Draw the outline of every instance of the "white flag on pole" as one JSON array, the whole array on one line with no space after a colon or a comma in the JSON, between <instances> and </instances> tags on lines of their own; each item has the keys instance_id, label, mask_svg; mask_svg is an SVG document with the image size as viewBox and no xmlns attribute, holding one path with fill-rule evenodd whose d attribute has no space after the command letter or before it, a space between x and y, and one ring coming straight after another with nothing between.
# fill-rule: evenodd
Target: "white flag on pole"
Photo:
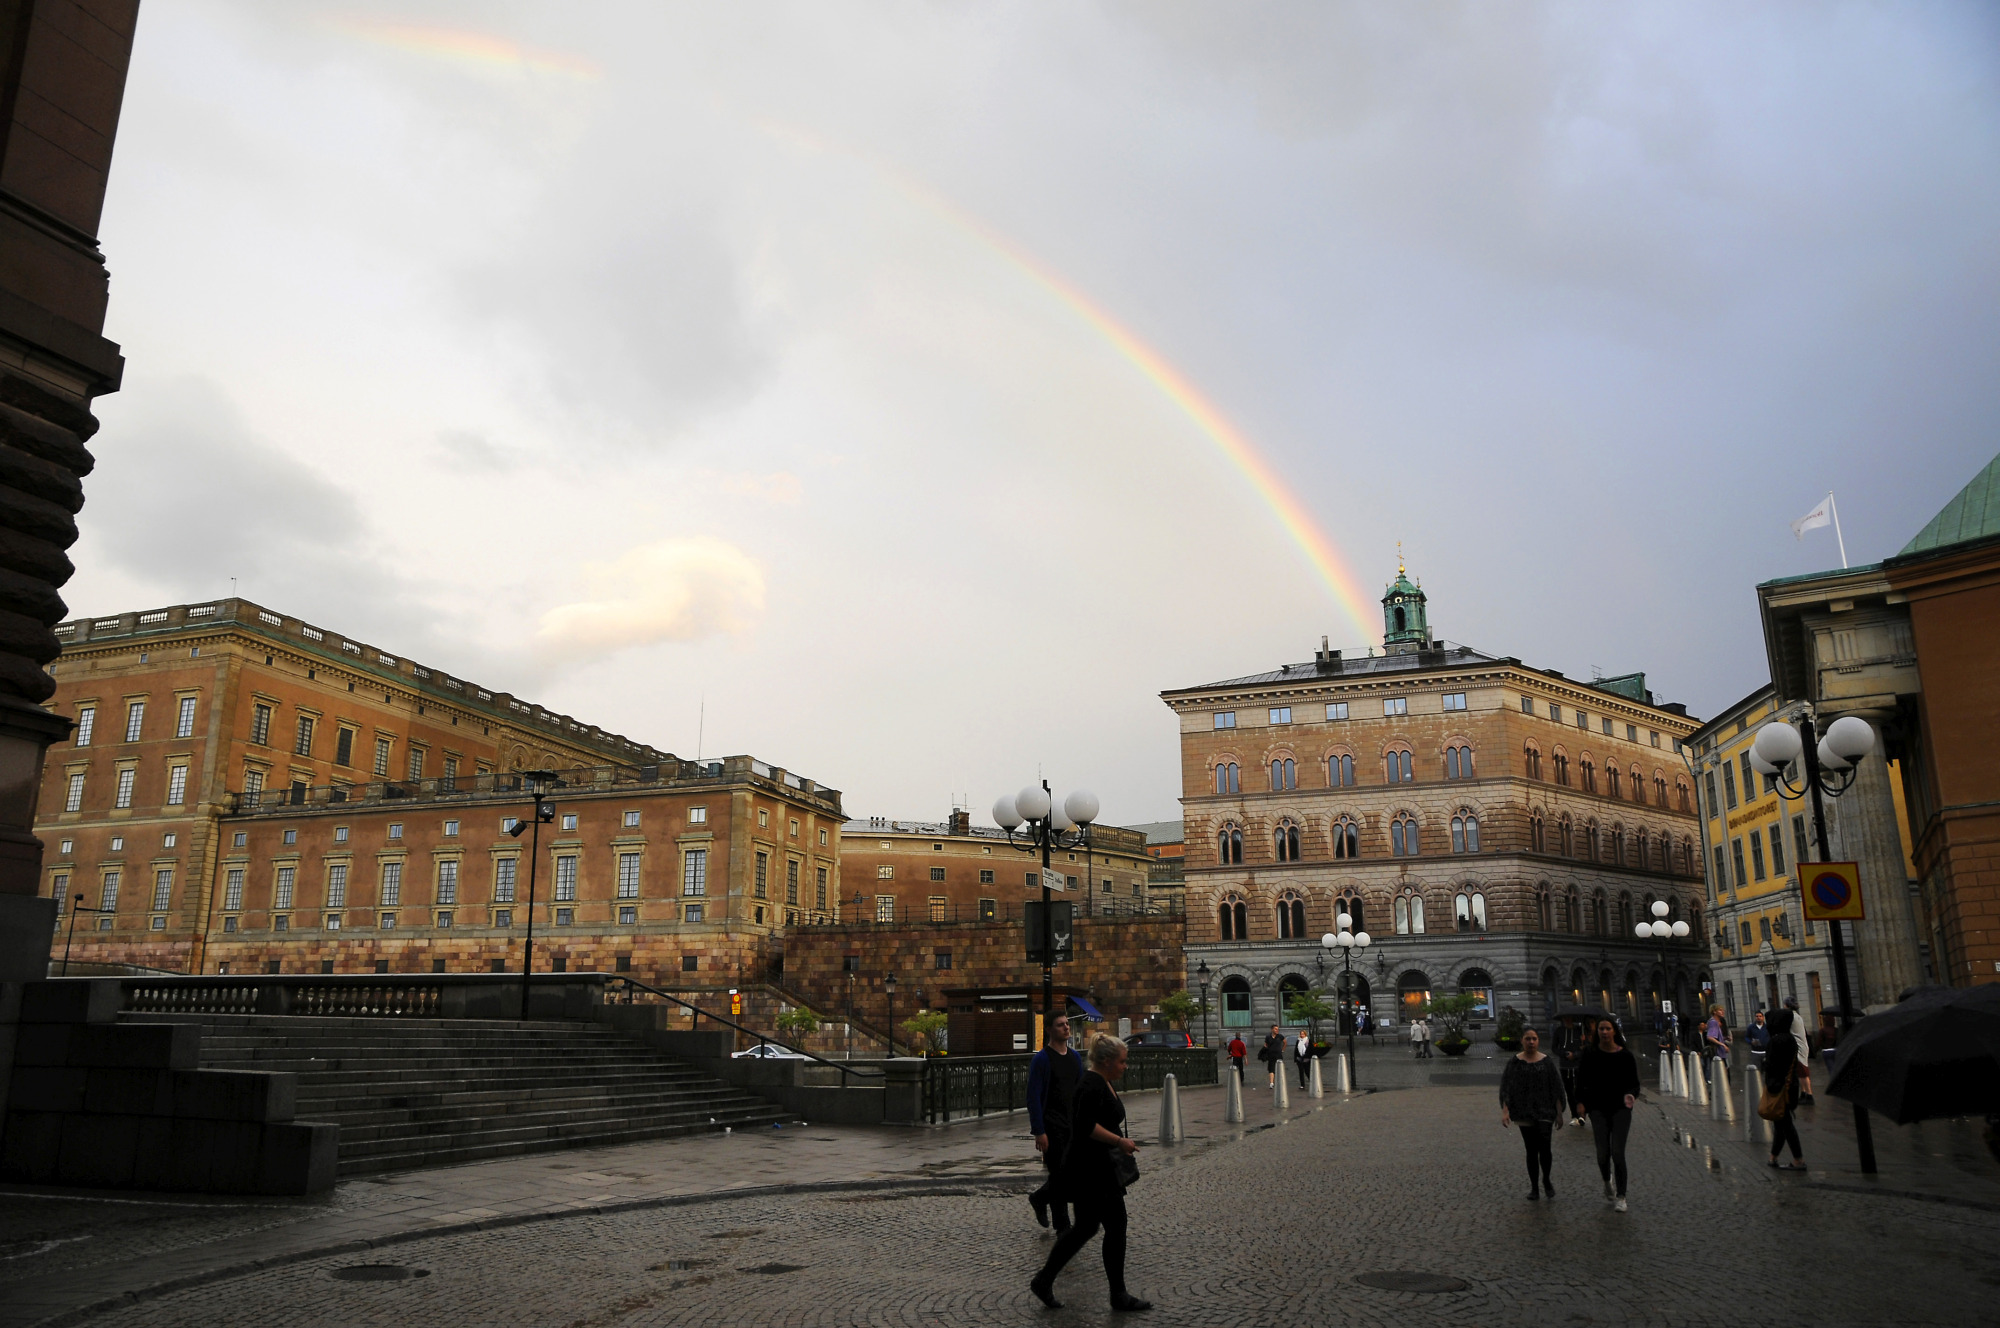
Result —
<instances>
[{"instance_id":1,"label":"white flag on pole","mask_svg":"<svg viewBox=\"0 0 2000 1328\"><path fill-rule=\"evenodd\" d=\"M1796 538L1802 538L1803 533L1807 530L1831 525L1831 494L1808 513L1790 524Z\"/></svg>"}]
</instances>

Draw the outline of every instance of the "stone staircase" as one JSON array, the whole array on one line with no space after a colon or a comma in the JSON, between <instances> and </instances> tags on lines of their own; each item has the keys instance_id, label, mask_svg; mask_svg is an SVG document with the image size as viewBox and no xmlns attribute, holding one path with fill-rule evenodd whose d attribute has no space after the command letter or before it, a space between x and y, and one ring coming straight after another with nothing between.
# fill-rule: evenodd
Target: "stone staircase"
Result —
<instances>
[{"instance_id":1,"label":"stone staircase","mask_svg":"<svg viewBox=\"0 0 2000 1328\"><path fill-rule=\"evenodd\" d=\"M145 1013L120 1015L120 1022L198 1024L202 1030L199 1062L203 1069L282 1071L298 1075L296 1120L339 1125L338 1175L348 1177L536 1152L759 1126L795 1119L788 1111L650 1049L635 1038L590 1023Z\"/></svg>"}]
</instances>

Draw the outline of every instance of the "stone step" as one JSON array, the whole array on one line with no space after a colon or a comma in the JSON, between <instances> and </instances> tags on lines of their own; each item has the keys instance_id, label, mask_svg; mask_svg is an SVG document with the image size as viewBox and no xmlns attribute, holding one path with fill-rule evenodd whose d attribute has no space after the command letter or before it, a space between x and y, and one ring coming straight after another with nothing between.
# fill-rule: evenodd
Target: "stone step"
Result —
<instances>
[{"instance_id":1,"label":"stone step","mask_svg":"<svg viewBox=\"0 0 2000 1328\"><path fill-rule=\"evenodd\" d=\"M792 1117L774 1107L769 1117L725 1122L637 1127L623 1130L594 1132L583 1136L553 1135L539 1138L461 1143L450 1146L348 1156L343 1149L337 1172L342 1178L472 1162L569 1148L600 1147L663 1138L721 1132L725 1124L739 1130L786 1123Z\"/></svg>"},{"instance_id":2,"label":"stone step","mask_svg":"<svg viewBox=\"0 0 2000 1328\"><path fill-rule=\"evenodd\" d=\"M745 1122L790 1118L788 1114L770 1104L702 1104L654 1102L634 1107L622 1103L567 1107L481 1115L475 1118L445 1114L404 1113L404 1119L364 1123L341 1116L315 1115L314 1119L341 1125L341 1152L357 1154L406 1148L412 1141L519 1135L524 1131L584 1133L635 1128L656 1124L694 1124L739 1125Z\"/></svg>"},{"instance_id":3,"label":"stone step","mask_svg":"<svg viewBox=\"0 0 2000 1328\"><path fill-rule=\"evenodd\" d=\"M437 1091L410 1094L376 1095L331 1092L299 1095L297 1113L317 1119L352 1113L408 1113L439 1110L467 1113L514 1110L517 1104L612 1101L636 1103L666 1101L671 1102L734 1103L763 1101L724 1085L659 1087L647 1085L621 1085L621 1091L608 1091L601 1085L581 1084L566 1086L525 1085L506 1087L440 1086Z\"/></svg>"}]
</instances>

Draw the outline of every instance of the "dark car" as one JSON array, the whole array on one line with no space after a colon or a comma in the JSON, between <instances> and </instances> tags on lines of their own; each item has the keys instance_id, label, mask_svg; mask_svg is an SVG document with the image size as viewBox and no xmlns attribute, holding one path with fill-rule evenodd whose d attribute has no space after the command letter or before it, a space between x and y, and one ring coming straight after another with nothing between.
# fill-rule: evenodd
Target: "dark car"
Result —
<instances>
[{"instance_id":1,"label":"dark car","mask_svg":"<svg viewBox=\"0 0 2000 1328\"><path fill-rule=\"evenodd\" d=\"M1125 1039L1128 1046L1136 1048L1169 1048L1182 1049L1191 1048L1195 1045L1190 1034L1179 1030L1149 1030L1131 1035Z\"/></svg>"}]
</instances>

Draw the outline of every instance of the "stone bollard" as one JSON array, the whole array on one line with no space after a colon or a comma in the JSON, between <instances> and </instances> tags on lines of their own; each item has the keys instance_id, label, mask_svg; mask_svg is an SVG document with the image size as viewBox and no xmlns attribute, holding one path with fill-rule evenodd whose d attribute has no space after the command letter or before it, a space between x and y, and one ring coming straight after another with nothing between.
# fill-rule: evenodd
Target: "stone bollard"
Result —
<instances>
[{"instance_id":1,"label":"stone bollard","mask_svg":"<svg viewBox=\"0 0 2000 1328\"><path fill-rule=\"evenodd\" d=\"M1689 1074L1690 1100L1693 1106L1706 1108L1710 1106L1706 1078L1702 1071L1701 1062L1698 1056L1692 1056L1688 1066Z\"/></svg>"},{"instance_id":2,"label":"stone bollard","mask_svg":"<svg viewBox=\"0 0 2000 1328\"><path fill-rule=\"evenodd\" d=\"M1351 1094L1354 1090L1351 1065L1345 1053L1338 1053L1335 1075L1335 1091L1344 1094Z\"/></svg>"},{"instance_id":3,"label":"stone bollard","mask_svg":"<svg viewBox=\"0 0 2000 1328\"><path fill-rule=\"evenodd\" d=\"M1743 1107L1742 1116L1744 1142L1756 1142L1755 1128L1758 1119L1757 1110L1759 1095L1758 1083L1759 1077L1757 1065L1753 1061L1744 1067Z\"/></svg>"},{"instance_id":4,"label":"stone bollard","mask_svg":"<svg viewBox=\"0 0 2000 1328\"><path fill-rule=\"evenodd\" d=\"M1662 1048L1659 1053L1659 1093L1662 1098L1673 1096L1674 1088L1672 1065L1672 1053L1667 1048Z\"/></svg>"},{"instance_id":5,"label":"stone bollard","mask_svg":"<svg viewBox=\"0 0 2000 1328\"><path fill-rule=\"evenodd\" d=\"M1227 1081L1225 1099L1224 1123L1239 1124L1245 1120L1242 1084L1242 1080L1234 1071L1233 1065L1227 1072Z\"/></svg>"},{"instance_id":6,"label":"stone bollard","mask_svg":"<svg viewBox=\"0 0 2000 1328\"><path fill-rule=\"evenodd\" d=\"M1179 1143L1185 1138L1176 1076L1169 1072L1162 1080L1161 1115L1158 1142L1162 1144Z\"/></svg>"},{"instance_id":7,"label":"stone bollard","mask_svg":"<svg viewBox=\"0 0 2000 1328\"><path fill-rule=\"evenodd\" d=\"M1325 1097L1321 1064L1323 1058L1317 1056L1312 1058L1309 1075L1309 1096L1314 1099L1319 1099Z\"/></svg>"},{"instance_id":8,"label":"stone bollard","mask_svg":"<svg viewBox=\"0 0 2000 1328\"><path fill-rule=\"evenodd\" d=\"M1726 1060L1718 1059L1712 1063L1710 1100L1711 1106L1711 1118L1717 1121L1732 1121L1734 1117L1734 1099L1730 1089Z\"/></svg>"},{"instance_id":9,"label":"stone bollard","mask_svg":"<svg viewBox=\"0 0 2000 1328\"><path fill-rule=\"evenodd\" d=\"M1282 1061L1278 1063L1278 1071L1274 1077L1273 1088L1273 1099L1275 1111L1284 1112L1289 1110L1288 1077L1289 1068Z\"/></svg>"},{"instance_id":10,"label":"stone bollard","mask_svg":"<svg viewBox=\"0 0 2000 1328\"><path fill-rule=\"evenodd\" d=\"M1682 1052L1676 1056L1677 1096L1691 1101L1695 1099L1691 1081L1690 1066L1691 1058L1690 1053Z\"/></svg>"}]
</instances>

